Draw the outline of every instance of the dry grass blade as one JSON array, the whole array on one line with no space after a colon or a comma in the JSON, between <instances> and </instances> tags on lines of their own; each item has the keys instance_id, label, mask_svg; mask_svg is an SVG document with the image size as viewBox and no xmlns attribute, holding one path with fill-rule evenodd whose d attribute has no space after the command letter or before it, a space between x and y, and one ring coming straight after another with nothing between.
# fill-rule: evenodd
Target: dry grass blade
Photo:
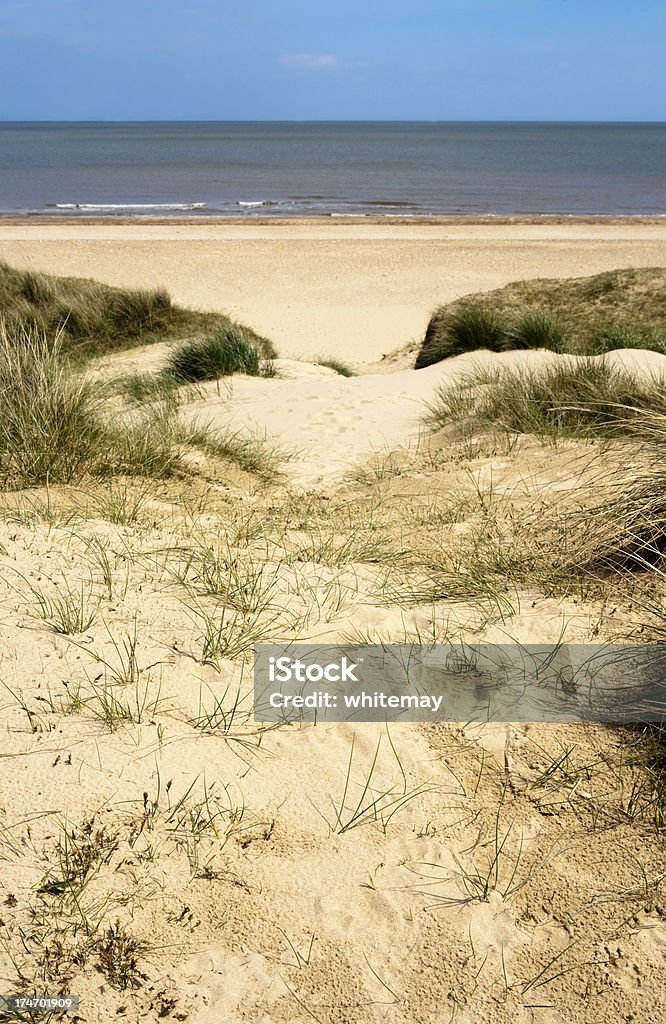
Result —
<instances>
[{"instance_id":1,"label":"dry grass blade","mask_svg":"<svg viewBox=\"0 0 666 1024\"><path fill-rule=\"evenodd\" d=\"M331 829L338 834L343 834L353 829L370 823L379 822L385 831L393 817L408 803L429 791L429 786L421 785L409 788L405 771L388 732L387 733L388 742L400 775L399 780L387 788L376 781L376 777L382 737L380 736L369 767L363 774L362 782L357 784L353 780L355 741L353 736L342 796L338 804L334 803L335 817ZM359 791L357 796L351 796L355 791Z\"/></svg>"}]
</instances>

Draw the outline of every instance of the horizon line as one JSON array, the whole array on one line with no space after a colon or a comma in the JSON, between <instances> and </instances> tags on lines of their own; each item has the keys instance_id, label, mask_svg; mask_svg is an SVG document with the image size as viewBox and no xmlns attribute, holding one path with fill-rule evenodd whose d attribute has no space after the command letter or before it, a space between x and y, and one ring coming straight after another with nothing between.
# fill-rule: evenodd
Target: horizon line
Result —
<instances>
[{"instance_id":1,"label":"horizon line","mask_svg":"<svg viewBox=\"0 0 666 1024\"><path fill-rule=\"evenodd\" d=\"M554 118L539 119L535 118L453 118L449 119L407 118L393 119L381 118L205 118L10 118L0 120L0 124L188 124L196 123L201 124L585 124L592 125L607 124L618 125L623 124L666 125L666 120L646 119L605 119L583 118L572 119Z\"/></svg>"}]
</instances>

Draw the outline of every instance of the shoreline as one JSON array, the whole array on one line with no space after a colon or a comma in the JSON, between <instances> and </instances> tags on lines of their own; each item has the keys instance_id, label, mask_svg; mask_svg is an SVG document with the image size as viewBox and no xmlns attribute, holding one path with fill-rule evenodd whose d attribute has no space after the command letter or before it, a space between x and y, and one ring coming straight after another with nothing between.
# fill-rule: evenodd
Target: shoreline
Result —
<instances>
[{"instance_id":1,"label":"shoreline","mask_svg":"<svg viewBox=\"0 0 666 1024\"><path fill-rule=\"evenodd\" d=\"M564 225L635 225L656 226L666 224L666 214L637 215L597 214L582 215L556 214L508 215L366 215L280 216L227 215L209 216L108 216L25 214L0 213L0 226L54 225L73 226L80 224L94 226L162 226L176 225L229 226L233 225L267 227L321 226L331 224L351 225L459 226Z\"/></svg>"}]
</instances>

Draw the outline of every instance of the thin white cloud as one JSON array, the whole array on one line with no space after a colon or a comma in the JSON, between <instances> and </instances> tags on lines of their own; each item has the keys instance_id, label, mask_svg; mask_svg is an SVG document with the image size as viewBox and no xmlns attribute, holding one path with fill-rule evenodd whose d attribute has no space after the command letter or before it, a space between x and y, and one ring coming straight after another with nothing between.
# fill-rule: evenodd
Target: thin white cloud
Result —
<instances>
[{"instance_id":1,"label":"thin white cloud","mask_svg":"<svg viewBox=\"0 0 666 1024\"><path fill-rule=\"evenodd\" d=\"M284 66L307 71L327 71L338 70L342 65L342 61L340 57L334 54L286 54L281 56L280 61Z\"/></svg>"}]
</instances>

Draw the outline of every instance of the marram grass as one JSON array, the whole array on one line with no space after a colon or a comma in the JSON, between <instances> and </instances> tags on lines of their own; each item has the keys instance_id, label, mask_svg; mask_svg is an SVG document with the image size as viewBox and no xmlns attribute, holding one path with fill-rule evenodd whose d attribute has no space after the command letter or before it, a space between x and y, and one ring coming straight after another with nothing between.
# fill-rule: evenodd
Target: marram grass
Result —
<instances>
[{"instance_id":1,"label":"marram grass","mask_svg":"<svg viewBox=\"0 0 666 1024\"><path fill-rule=\"evenodd\" d=\"M10 332L0 323L0 486L13 489L49 484L69 484L85 478L116 475L164 477L184 468L183 454L189 448L236 463L246 470L268 477L275 471L275 452L241 435L220 433L181 419L177 400L171 398L150 403L135 416L111 415L106 405L107 387L83 373L75 372L61 354L61 333L52 339L33 329Z\"/></svg>"}]
</instances>

